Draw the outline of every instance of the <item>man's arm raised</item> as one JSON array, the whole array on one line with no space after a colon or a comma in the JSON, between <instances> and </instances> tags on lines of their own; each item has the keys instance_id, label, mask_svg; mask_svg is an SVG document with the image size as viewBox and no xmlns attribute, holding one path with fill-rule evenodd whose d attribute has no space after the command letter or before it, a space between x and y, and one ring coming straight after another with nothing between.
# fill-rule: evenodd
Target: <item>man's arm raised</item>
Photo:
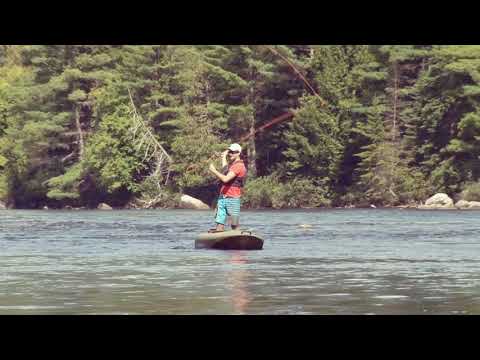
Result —
<instances>
[{"instance_id":1,"label":"man's arm raised","mask_svg":"<svg viewBox=\"0 0 480 360\"><path fill-rule=\"evenodd\" d=\"M236 177L236 175L233 171L229 171L227 175L224 175L217 171L214 165L212 164L210 164L209 170L219 179L224 183L227 183Z\"/></svg>"}]
</instances>

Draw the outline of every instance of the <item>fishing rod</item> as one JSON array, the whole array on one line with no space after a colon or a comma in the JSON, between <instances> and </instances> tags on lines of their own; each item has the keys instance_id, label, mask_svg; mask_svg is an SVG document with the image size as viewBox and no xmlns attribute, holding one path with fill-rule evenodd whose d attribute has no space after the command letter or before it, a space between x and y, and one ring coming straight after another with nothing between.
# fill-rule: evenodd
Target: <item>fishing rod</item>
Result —
<instances>
[{"instance_id":1,"label":"fishing rod","mask_svg":"<svg viewBox=\"0 0 480 360\"><path fill-rule=\"evenodd\" d=\"M277 117L265 124L252 131L246 135L241 138L240 138L239 142L243 142L247 140L253 136L257 133L258 133L269 127L286 120L293 117L294 115L295 114L289 111Z\"/></svg>"},{"instance_id":2,"label":"fishing rod","mask_svg":"<svg viewBox=\"0 0 480 360\"><path fill-rule=\"evenodd\" d=\"M315 89L297 67L295 64L273 47L268 45L264 45L264 47L287 63L294 71L315 96L319 99L322 106L327 106L327 102L321 97ZM240 138L238 142L242 143L248 140L256 134L274 125L282 122L289 119L293 118L295 114L291 111L287 111L287 112L281 115L276 117L265 124L250 132ZM200 163L193 164L188 167L186 171L191 171L192 169L211 161L222 154L216 152L211 156L205 160Z\"/></svg>"},{"instance_id":3,"label":"fishing rod","mask_svg":"<svg viewBox=\"0 0 480 360\"><path fill-rule=\"evenodd\" d=\"M268 45L264 45L267 49L285 61L294 71L307 86L312 92L320 101L323 107L327 105L326 101L318 94L318 93L306 78L298 69L287 57L283 55L277 50L273 47Z\"/></svg>"},{"instance_id":4,"label":"fishing rod","mask_svg":"<svg viewBox=\"0 0 480 360\"><path fill-rule=\"evenodd\" d=\"M327 102L321 97L315 89L301 72L296 66L295 64L273 47L268 45L264 45L267 49L275 55L279 57L287 63L294 71L311 91L315 96L319 99L322 106L327 106ZM256 129L240 139L240 142L245 141L259 132L269 127L286 120L294 117L294 112L288 111Z\"/></svg>"},{"instance_id":5,"label":"fishing rod","mask_svg":"<svg viewBox=\"0 0 480 360\"><path fill-rule=\"evenodd\" d=\"M269 127L286 120L293 117L295 115L291 112L287 112L277 117L265 124L247 134L240 138L238 142L241 143L246 141L256 134L260 132ZM214 154L207 159L203 161L199 164L193 164L187 168L187 171L191 171L193 167L197 167L204 163L208 162L221 155L221 153L217 152L214 153Z\"/></svg>"}]
</instances>

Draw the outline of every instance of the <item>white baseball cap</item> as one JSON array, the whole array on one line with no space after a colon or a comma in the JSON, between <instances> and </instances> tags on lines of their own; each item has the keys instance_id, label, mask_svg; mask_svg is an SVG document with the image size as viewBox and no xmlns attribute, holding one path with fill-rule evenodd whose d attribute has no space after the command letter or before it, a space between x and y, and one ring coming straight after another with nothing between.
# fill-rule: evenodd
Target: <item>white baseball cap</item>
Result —
<instances>
[{"instance_id":1,"label":"white baseball cap","mask_svg":"<svg viewBox=\"0 0 480 360\"><path fill-rule=\"evenodd\" d=\"M240 145L236 143L234 143L229 146L228 150L233 151L239 151L237 152L241 153L242 149Z\"/></svg>"}]
</instances>

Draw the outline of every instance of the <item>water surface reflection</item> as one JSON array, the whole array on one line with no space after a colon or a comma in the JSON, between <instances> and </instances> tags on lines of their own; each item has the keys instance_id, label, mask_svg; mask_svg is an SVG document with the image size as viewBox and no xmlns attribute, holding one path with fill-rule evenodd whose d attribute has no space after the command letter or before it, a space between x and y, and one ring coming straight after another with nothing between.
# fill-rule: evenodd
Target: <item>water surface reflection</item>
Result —
<instances>
[{"instance_id":1,"label":"water surface reflection","mask_svg":"<svg viewBox=\"0 0 480 360\"><path fill-rule=\"evenodd\" d=\"M0 314L480 314L480 243L478 239L478 219L480 212L441 212L396 210L384 211L369 210L325 211L244 211L242 222L265 237L264 251L234 251L194 250L195 234L205 229L211 223L211 213L186 210L158 210L153 211L2 211L0 226Z\"/></svg>"}]
</instances>

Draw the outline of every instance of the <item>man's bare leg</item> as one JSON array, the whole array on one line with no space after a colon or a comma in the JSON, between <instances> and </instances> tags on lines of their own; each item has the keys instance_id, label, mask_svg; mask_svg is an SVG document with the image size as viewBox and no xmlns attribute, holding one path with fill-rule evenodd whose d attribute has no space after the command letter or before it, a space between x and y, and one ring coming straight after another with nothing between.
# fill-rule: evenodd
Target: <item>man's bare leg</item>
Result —
<instances>
[{"instance_id":1,"label":"man's bare leg","mask_svg":"<svg viewBox=\"0 0 480 360\"><path fill-rule=\"evenodd\" d=\"M232 230L236 230L239 229L239 216L231 216L230 219L231 217L231 221L230 223Z\"/></svg>"}]
</instances>

